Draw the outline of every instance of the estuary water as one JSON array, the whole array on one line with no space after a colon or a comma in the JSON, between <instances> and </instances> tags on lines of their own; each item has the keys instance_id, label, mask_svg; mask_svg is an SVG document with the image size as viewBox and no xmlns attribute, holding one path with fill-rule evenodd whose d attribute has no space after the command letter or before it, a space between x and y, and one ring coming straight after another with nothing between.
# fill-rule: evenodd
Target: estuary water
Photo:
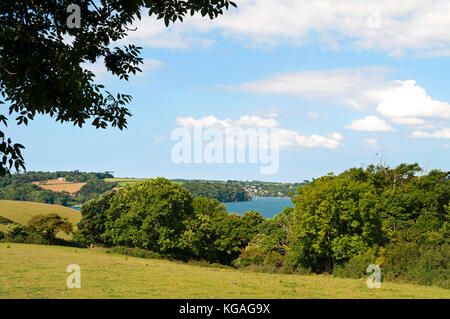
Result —
<instances>
[{"instance_id":1,"label":"estuary water","mask_svg":"<svg viewBox=\"0 0 450 319\"><path fill-rule=\"evenodd\" d=\"M233 212L241 215L250 210L257 211L265 218L271 218L276 215L282 212L286 206L294 207L293 203L291 202L290 198L263 197L262 197L256 197L252 201L238 202L232 202L224 203L226 207L228 212Z\"/></svg>"},{"instance_id":2,"label":"estuary water","mask_svg":"<svg viewBox=\"0 0 450 319\"><path fill-rule=\"evenodd\" d=\"M255 197L252 201L238 202L228 202L224 203L226 207L228 212L233 212L241 215L248 211L252 211L251 210L260 212L263 217L267 218L271 218L276 215L283 211L286 206L294 207L293 203L291 202L290 198L263 197ZM73 209L80 210L80 207L72 207Z\"/></svg>"}]
</instances>

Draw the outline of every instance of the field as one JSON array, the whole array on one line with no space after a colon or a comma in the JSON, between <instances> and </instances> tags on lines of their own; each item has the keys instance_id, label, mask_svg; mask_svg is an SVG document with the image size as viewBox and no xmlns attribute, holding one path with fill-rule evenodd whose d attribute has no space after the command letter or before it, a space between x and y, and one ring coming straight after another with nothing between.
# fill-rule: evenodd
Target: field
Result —
<instances>
[{"instance_id":1,"label":"field","mask_svg":"<svg viewBox=\"0 0 450 319\"><path fill-rule=\"evenodd\" d=\"M0 200L0 215L16 222L25 226L34 215L55 213L63 217L68 218L71 223L75 226L81 218L81 213L73 209L65 207L58 205L53 205L40 203L21 201ZM61 238L67 238L67 235L61 234Z\"/></svg>"},{"instance_id":2,"label":"field","mask_svg":"<svg viewBox=\"0 0 450 319\"><path fill-rule=\"evenodd\" d=\"M441 288L392 283L383 283L380 289L368 289L364 280L342 279L320 275L301 276L255 273L226 269L209 268L174 262L136 258L119 255L109 254L102 250L84 249L66 247L0 243L0 271L2 275L0 281L0 298L185 298L189 299L208 298L234 298L238 299L255 298L425 298L450 298L450 291ZM81 269L81 289L67 289L66 284L67 274L66 267L70 264L78 264Z\"/></svg>"},{"instance_id":3,"label":"field","mask_svg":"<svg viewBox=\"0 0 450 319\"><path fill-rule=\"evenodd\" d=\"M118 186L122 187L128 184L138 182L143 181L146 179L144 178L107 178L106 177L105 182L117 182L118 184Z\"/></svg>"},{"instance_id":4,"label":"field","mask_svg":"<svg viewBox=\"0 0 450 319\"><path fill-rule=\"evenodd\" d=\"M50 180L46 181L32 182L32 184L36 185L42 188L56 192L66 192L72 194L74 194L80 190L82 186L83 186L87 183L82 182L78 183L73 183L64 181L56 180Z\"/></svg>"}]
</instances>

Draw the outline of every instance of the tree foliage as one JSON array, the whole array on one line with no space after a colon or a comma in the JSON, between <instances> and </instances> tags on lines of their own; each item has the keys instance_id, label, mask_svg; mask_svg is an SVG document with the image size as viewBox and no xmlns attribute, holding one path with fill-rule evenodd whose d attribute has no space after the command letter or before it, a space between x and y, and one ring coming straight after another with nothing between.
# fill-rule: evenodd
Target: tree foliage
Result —
<instances>
[{"instance_id":1,"label":"tree foliage","mask_svg":"<svg viewBox=\"0 0 450 319\"><path fill-rule=\"evenodd\" d=\"M194 197L201 196L216 199L220 202L230 202L247 201L252 200L250 196L241 185L235 183L227 182L228 183L221 182L191 181L187 181L182 184L182 186L189 190Z\"/></svg>"},{"instance_id":2,"label":"tree foliage","mask_svg":"<svg viewBox=\"0 0 450 319\"><path fill-rule=\"evenodd\" d=\"M57 172L28 172L0 177L0 199L11 200L27 201L61 205L66 206L71 206L84 203L89 200L98 197L103 193L112 189L117 186L117 183L111 182L105 182L104 178L114 177L107 173L88 173L76 171L59 171ZM75 194L71 194L64 192L57 192L46 189L31 183L56 179L63 178L68 182L88 182Z\"/></svg>"},{"instance_id":3,"label":"tree foliage","mask_svg":"<svg viewBox=\"0 0 450 319\"><path fill-rule=\"evenodd\" d=\"M48 214L46 215L36 215L32 217L28 223L28 226L32 228L38 232L43 233L44 237L50 241L54 240L58 232L62 231L67 234L71 234L73 231L73 225L69 222L67 218L63 218L57 214Z\"/></svg>"},{"instance_id":4,"label":"tree foliage","mask_svg":"<svg viewBox=\"0 0 450 319\"><path fill-rule=\"evenodd\" d=\"M85 67L84 63L93 63L103 61L108 71L121 79L128 80L130 76L141 71L139 67L144 61L140 56L141 48L131 44L120 47L113 47L114 43L127 37L133 22L140 19L143 12L163 20L166 26L171 22L182 21L186 15L198 12L213 19L224 13L229 6L235 4L228 0L191 0L187 1L147 0L130 0L126 1L106 0L97 1L83 0L33 0L27 1L1 0L0 5L0 85L1 105L7 103L9 116L13 116L18 124L26 124L38 114L47 115L62 123L68 122L81 127L89 120L97 128L105 128L109 125L123 129L127 127L127 119L131 114L126 105L132 100L130 95L118 93L114 94L95 81L95 75ZM25 169L22 153L23 145L13 142L0 130L0 175L10 174L11 169ZM71 4L78 5L80 9L81 25L74 28L66 22L71 15L66 11ZM7 118L3 109L0 114L0 125L6 126Z\"/></svg>"}]
</instances>

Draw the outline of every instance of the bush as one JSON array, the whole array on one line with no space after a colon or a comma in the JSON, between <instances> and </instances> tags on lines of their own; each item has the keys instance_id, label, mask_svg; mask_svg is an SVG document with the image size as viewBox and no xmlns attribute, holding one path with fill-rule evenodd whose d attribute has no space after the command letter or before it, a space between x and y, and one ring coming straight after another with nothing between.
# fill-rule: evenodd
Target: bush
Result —
<instances>
[{"instance_id":1,"label":"bush","mask_svg":"<svg viewBox=\"0 0 450 319\"><path fill-rule=\"evenodd\" d=\"M79 230L75 231L73 236L72 237L72 243L81 248L85 248L89 247L90 243L89 241L83 233L82 231Z\"/></svg>"},{"instance_id":2,"label":"bush","mask_svg":"<svg viewBox=\"0 0 450 319\"><path fill-rule=\"evenodd\" d=\"M13 224L15 223L11 220L5 217L1 216L0 217L0 224L8 225L9 224Z\"/></svg>"},{"instance_id":3,"label":"bush","mask_svg":"<svg viewBox=\"0 0 450 319\"><path fill-rule=\"evenodd\" d=\"M149 259L161 259L161 256L157 253L148 250L142 249L137 247L133 248L118 246L112 248L107 251L109 253L114 253L126 255L134 257Z\"/></svg>"},{"instance_id":4,"label":"bush","mask_svg":"<svg viewBox=\"0 0 450 319\"><path fill-rule=\"evenodd\" d=\"M279 253L275 251L268 253L264 260L264 266L273 266L277 268L281 267L284 263L284 256L283 256Z\"/></svg>"},{"instance_id":5,"label":"bush","mask_svg":"<svg viewBox=\"0 0 450 319\"><path fill-rule=\"evenodd\" d=\"M443 244L439 246L423 245L413 242L402 242L391 244L386 248L385 259L383 270L386 280L396 280L405 281L425 285L434 285L446 288L450 288L450 244Z\"/></svg>"},{"instance_id":6,"label":"bush","mask_svg":"<svg viewBox=\"0 0 450 319\"><path fill-rule=\"evenodd\" d=\"M265 261L266 255L262 253L258 247L254 246L249 246L243 250L242 251L238 258L234 261L233 260L233 265L238 268L244 268L250 266L263 266Z\"/></svg>"},{"instance_id":7,"label":"bush","mask_svg":"<svg viewBox=\"0 0 450 319\"><path fill-rule=\"evenodd\" d=\"M43 236L35 231L31 228L20 225L20 224L13 223L7 225L6 230L6 234L3 241L8 242L18 243L39 244L46 244L48 243Z\"/></svg>"},{"instance_id":8,"label":"bush","mask_svg":"<svg viewBox=\"0 0 450 319\"><path fill-rule=\"evenodd\" d=\"M73 231L73 226L67 218L58 215L53 213L53 214L40 215L36 215L31 218L28 223L28 226L32 228L37 232L41 233L48 241L53 241L55 238L57 233L61 231L67 234L71 234Z\"/></svg>"},{"instance_id":9,"label":"bush","mask_svg":"<svg viewBox=\"0 0 450 319\"><path fill-rule=\"evenodd\" d=\"M353 278L358 279L367 276L366 272L367 268L370 264L376 264L376 261L378 253L378 249L376 247L375 249L371 249L367 251L362 254L352 257L348 262L339 265L335 265L332 274L337 277L348 278Z\"/></svg>"}]
</instances>

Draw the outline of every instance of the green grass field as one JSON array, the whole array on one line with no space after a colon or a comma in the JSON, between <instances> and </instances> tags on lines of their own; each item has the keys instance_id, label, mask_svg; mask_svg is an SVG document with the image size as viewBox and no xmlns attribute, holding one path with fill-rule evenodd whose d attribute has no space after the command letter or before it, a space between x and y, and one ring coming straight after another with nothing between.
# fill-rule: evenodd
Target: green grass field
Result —
<instances>
[{"instance_id":1,"label":"green grass field","mask_svg":"<svg viewBox=\"0 0 450 319\"><path fill-rule=\"evenodd\" d=\"M138 182L146 180L143 178L107 178L106 177L105 182L117 182L118 184L118 186L122 187L128 184Z\"/></svg>"},{"instance_id":2,"label":"green grass field","mask_svg":"<svg viewBox=\"0 0 450 319\"><path fill-rule=\"evenodd\" d=\"M304 276L254 273L227 269L209 268L162 260L153 260L136 258L120 255L109 254L102 250L84 249L66 247L0 243L0 298L186 298L190 299L205 298L234 298L238 299L255 298L432 298L450 298L450 291L441 288L392 283L383 283L380 289L368 289L364 280L343 279L320 275ZM66 284L67 274L66 267L70 264L78 264L81 268L81 289L67 289Z\"/></svg>"},{"instance_id":3,"label":"green grass field","mask_svg":"<svg viewBox=\"0 0 450 319\"><path fill-rule=\"evenodd\" d=\"M26 225L31 218L36 215L42 214L46 214L55 213L63 217L66 217L74 226L78 223L81 218L81 213L76 210L58 205L54 205L39 203L22 201L0 200L0 215L9 219L19 224ZM62 233L57 235L58 237L66 239L70 237Z\"/></svg>"}]
</instances>

